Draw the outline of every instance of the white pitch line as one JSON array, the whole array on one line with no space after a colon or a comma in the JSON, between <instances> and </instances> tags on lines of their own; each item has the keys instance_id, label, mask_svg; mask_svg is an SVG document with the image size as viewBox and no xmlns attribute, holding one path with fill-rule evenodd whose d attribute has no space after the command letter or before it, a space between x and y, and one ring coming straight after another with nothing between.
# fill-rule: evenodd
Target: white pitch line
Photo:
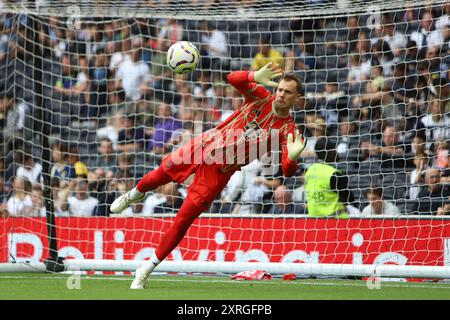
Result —
<instances>
[{"instance_id":1,"label":"white pitch line","mask_svg":"<svg viewBox=\"0 0 450 320\"><path fill-rule=\"evenodd\" d=\"M193 282L216 283L223 283L250 284L248 283L257 284L265 284L274 285L278 284L289 285L300 285L323 286L359 286L363 287L367 286L366 283L352 283L313 282L303 281L301 278L297 281L292 281L274 282L265 280L259 281L237 281L228 279L226 280L216 280L196 278L197 279L158 279L154 277L149 280L150 284L153 282ZM397 285L386 282L382 282L380 287L403 288L427 288L450 289L450 286L446 286L442 284L436 283L428 285L407 285L404 281L402 285ZM0 279L67 279L68 277L55 276L45 277L10 276L0 276ZM124 281L131 281L133 277L128 278L116 277L102 277L82 276L82 280L101 280ZM336 280L339 281L346 281L344 280Z\"/></svg>"}]
</instances>

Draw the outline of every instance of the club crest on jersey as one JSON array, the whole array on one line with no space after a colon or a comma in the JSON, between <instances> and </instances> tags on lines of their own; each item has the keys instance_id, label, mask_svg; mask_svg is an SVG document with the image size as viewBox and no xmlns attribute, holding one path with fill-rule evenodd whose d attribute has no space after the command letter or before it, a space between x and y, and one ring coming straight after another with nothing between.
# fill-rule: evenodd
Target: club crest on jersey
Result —
<instances>
[{"instance_id":1,"label":"club crest on jersey","mask_svg":"<svg viewBox=\"0 0 450 320\"><path fill-rule=\"evenodd\" d=\"M256 120L253 120L253 121L247 124L244 128L244 137L246 141L253 140L255 140L262 135L262 130Z\"/></svg>"}]
</instances>

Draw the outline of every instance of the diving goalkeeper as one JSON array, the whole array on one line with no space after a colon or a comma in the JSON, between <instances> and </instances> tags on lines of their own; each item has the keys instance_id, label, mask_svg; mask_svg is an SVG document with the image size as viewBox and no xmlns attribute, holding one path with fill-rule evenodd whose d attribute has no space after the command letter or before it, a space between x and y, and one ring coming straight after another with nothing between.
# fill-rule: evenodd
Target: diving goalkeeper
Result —
<instances>
[{"instance_id":1,"label":"diving goalkeeper","mask_svg":"<svg viewBox=\"0 0 450 320\"><path fill-rule=\"evenodd\" d=\"M290 116L290 111L296 101L301 98L301 82L295 75L283 73L279 66L269 63L256 72L244 71L234 71L228 74L227 79L245 98L243 105L217 127L207 131L186 143L165 158L157 169L146 174L139 182L136 187L116 199L111 206L111 212L120 213L131 204L143 200L146 192L173 181L180 184L191 175L195 174L194 180L188 189L188 193L171 227L163 236L153 256L136 270L131 289L143 289L151 272L178 245L193 222L202 212L206 211L215 198L227 184L234 172L262 155L252 151L259 148L267 152L281 150L283 174L288 177L294 175L297 170L297 160L307 144ZM264 86L277 87L276 94L272 95ZM270 141L270 146L265 149L261 146ZM279 84L272 80L281 76Z\"/></svg>"}]
</instances>

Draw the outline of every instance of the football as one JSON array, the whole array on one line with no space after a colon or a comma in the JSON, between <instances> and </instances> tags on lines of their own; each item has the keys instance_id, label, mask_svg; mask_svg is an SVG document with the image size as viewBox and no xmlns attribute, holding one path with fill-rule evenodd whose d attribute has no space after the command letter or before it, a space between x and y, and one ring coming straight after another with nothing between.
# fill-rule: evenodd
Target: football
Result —
<instances>
[{"instance_id":1,"label":"football","mask_svg":"<svg viewBox=\"0 0 450 320\"><path fill-rule=\"evenodd\" d=\"M168 50L167 55L167 64L172 71L179 74L187 73L191 72L195 70L199 61L199 52L195 45L190 42L186 41L178 41L172 45Z\"/></svg>"}]
</instances>

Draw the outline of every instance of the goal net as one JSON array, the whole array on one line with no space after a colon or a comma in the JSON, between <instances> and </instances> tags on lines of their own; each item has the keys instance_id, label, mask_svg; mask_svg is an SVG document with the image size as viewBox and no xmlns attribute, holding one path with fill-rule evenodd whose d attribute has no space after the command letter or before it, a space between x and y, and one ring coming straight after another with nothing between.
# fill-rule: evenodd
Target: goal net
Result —
<instances>
[{"instance_id":1,"label":"goal net","mask_svg":"<svg viewBox=\"0 0 450 320\"><path fill-rule=\"evenodd\" d=\"M270 61L301 78L303 97L290 113L308 141L294 177L284 178L276 152L237 171L211 207L195 221L182 242L156 270L171 272L236 272L261 267L274 274L294 272L300 275L372 275L375 266L384 266L380 276L449 277L450 247L449 87L450 6L442 1L326 1L185 1L0 1L0 266L0 270L96 270L133 271L142 260L149 259L185 199L191 178L181 185L170 183L150 192L142 203L133 205L120 214L111 214L109 208L113 200L136 184L145 173L159 166L162 158L188 139L218 125L242 105L243 98L226 80L226 75L233 70L257 70ZM337 156L332 162L345 183L338 183L339 195L345 194L344 216L312 217L305 191L305 171L319 161L315 143L324 136ZM191 41L200 51L200 62L194 73L175 75L165 64L168 46L179 40Z\"/></svg>"}]
</instances>

